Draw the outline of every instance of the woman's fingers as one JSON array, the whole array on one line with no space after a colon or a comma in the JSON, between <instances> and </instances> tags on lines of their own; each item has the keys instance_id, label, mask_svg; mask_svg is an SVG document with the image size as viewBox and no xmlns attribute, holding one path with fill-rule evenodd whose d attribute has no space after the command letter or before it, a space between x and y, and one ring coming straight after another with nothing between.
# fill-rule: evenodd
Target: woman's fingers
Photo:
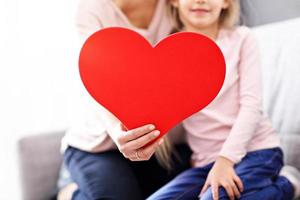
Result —
<instances>
[{"instance_id":1,"label":"woman's fingers","mask_svg":"<svg viewBox=\"0 0 300 200\"><path fill-rule=\"evenodd\" d=\"M125 128L121 123L117 128L120 133L118 137L116 142L118 147L120 151L124 156L125 157L133 161L140 160L148 160L152 155L157 147L162 141L157 141L147 147L143 148L144 146L150 142L158 137L160 133L158 130L154 130L155 126L151 124L145 125L138 128L127 131L123 131L126 129Z\"/></svg>"},{"instance_id":2,"label":"woman's fingers","mask_svg":"<svg viewBox=\"0 0 300 200\"><path fill-rule=\"evenodd\" d=\"M153 131L144 135L137 139L130 141L125 145L127 145L129 149L138 149L143 147L148 143L158 137L160 133L158 130L154 130L156 131Z\"/></svg>"},{"instance_id":3,"label":"woman's fingers","mask_svg":"<svg viewBox=\"0 0 300 200\"><path fill-rule=\"evenodd\" d=\"M139 150L138 153L139 151L139 156L141 160L149 160L156 150L163 142L163 138L159 140L150 145L145 148Z\"/></svg>"},{"instance_id":4,"label":"woman's fingers","mask_svg":"<svg viewBox=\"0 0 300 200\"><path fill-rule=\"evenodd\" d=\"M126 157L128 158L132 161L142 161L149 160L155 151L158 147L160 145L163 143L163 139L161 139L143 149L138 149L132 152L130 156Z\"/></svg>"},{"instance_id":5,"label":"woman's fingers","mask_svg":"<svg viewBox=\"0 0 300 200\"><path fill-rule=\"evenodd\" d=\"M154 130L155 128L155 126L150 124L146 125L144 125L144 126L124 132L124 134L119 135L117 139L120 144L123 144L136 139ZM120 128L122 128L121 126Z\"/></svg>"}]
</instances>

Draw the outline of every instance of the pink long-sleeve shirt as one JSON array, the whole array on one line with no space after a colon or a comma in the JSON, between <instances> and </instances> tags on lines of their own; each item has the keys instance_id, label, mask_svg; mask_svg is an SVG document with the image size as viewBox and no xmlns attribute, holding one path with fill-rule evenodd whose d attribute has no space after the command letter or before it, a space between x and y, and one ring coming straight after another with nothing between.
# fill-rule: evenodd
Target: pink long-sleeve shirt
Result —
<instances>
[{"instance_id":1,"label":"pink long-sleeve shirt","mask_svg":"<svg viewBox=\"0 0 300 200\"><path fill-rule=\"evenodd\" d=\"M227 68L225 82L220 92L214 101L201 111L191 116L183 121L183 125L186 130L187 141L193 151L192 160L195 167L202 166L214 161L218 155L224 156L236 163L240 161L243 157L249 151L274 147L279 146L279 140L267 117L263 115L261 108L261 98L260 67L256 42L247 27L238 27L231 30L221 29L218 38L216 42L221 49L225 57ZM102 28L113 26L117 26L130 28L138 32L154 44L168 35L171 30L171 22L166 14L165 5L165 0L158 1L155 13L152 21L148 29L140 29L133 26L119 8L110 0L81 0L79 9L77 15L77 27L83 41L90 35ZM72 146L85 151L94 152L100 152L116 148L114 141L116 137L112 129L118 125L119 121L91 98L83 87L80 92L89 106L87 117L81 124L76 124L68 129L65 136L62 141L62 151L68 146ZM174 141L180 141L180 135L170 134L169 137Z\"/></svg>"},{"instance_id":2,"label":"pink long-sleeve shirt","mask_svg":"<svg viewBox=\"0 0 300 200\"><path fill-rule=\"evenodd\" d=\"M272 126L268 118L262 111L262 96L261 71L259 57L259 50L255 39L250 30L246 27L238 27L231 30L221 28L216 42L222 51L224 55L226 63L226 73L224 85L218 95L206 108L184 120L183 125L187 132L187 141L193 151L192 160L195 166L203 166L212 162L220 155L229 159L236 163L240 162L247 152L257 150L276 147L280 145L279 138Z\"/></svg>"}]
</instances>

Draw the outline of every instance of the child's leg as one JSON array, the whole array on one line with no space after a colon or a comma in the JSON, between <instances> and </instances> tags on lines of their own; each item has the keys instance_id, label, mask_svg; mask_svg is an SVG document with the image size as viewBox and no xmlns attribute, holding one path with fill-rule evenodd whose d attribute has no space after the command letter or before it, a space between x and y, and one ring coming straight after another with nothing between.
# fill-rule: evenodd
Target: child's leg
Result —
<instances>
[{"instance_id":1,"label":"child's leg","mask_svg":"<svg viewBox=\"0 0 300 200\"><path fill-rule=\"evenodd\" d=\"M181 200L190 199L188 200L198 199L198 196L204 184L208 174L212 166L212 164L210 164L205 167L201 168L192 168L187 170L180 174L171 181L157 191L148 198L146 199L149 200L168 200L172 199Z\"/></svg>"},{"instance_id":2,"label":"child's leg","mask_svg":"<svg viewBox=\"0 0 300 200\"><path fill-rule=\"evenodd\" d=\"M240 199L243 200L254 200L258 199L271 200L292 200L293 198L293 190L292 186L288 180L288 179L282 176L279 176L273 184L262 189L252 194L246 195L245 195Z\"/></svg>"},{"instance_id":3,"label":"child's leg","mask_svg":"<svg viewBox=\"0 0 300 200\"><path fill-rule=\"evenodd\" d=\"M279 172L283 165L283 154L280 148L275 148L271 149L268 149L250 152L248 153L240 163L235 166L235 170L237 174L241 179L244 185L244 190L241 195L241 199L246 200L268 199L277 200L288 200L292 199L293 194L292 187L291 183L287 179L283 177L278 177ZM220 188L219 193L219 199L222 200L229 199L226 192L223 188ZM212 200L211 188L203 196L200 200Z\"/></svg>"}]
</instances>

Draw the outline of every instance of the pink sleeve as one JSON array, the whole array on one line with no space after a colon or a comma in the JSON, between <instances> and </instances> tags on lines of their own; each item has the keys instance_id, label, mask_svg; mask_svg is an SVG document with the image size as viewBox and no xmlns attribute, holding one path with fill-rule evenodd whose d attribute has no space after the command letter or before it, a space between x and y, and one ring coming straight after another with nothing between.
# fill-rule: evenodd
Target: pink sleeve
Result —
<instances>
[{"instance_id":1,"label":"pink sleeve","mask_svg":"<svg viewBox=\"0 0 300 200\"><path fill-rule=\"evenodd\" d=\"M254 133L262 116L262 107L261 80L261 71L259 59L259 53L256 41L253 35L248 33L242 45L240 55L239 73L240 99L240 106L238 115L236 120L227 139L224 144L219 155L227 158L231 160L235 163L240 162L247 152L246 148Z\"/></svg>"}]
</instances>

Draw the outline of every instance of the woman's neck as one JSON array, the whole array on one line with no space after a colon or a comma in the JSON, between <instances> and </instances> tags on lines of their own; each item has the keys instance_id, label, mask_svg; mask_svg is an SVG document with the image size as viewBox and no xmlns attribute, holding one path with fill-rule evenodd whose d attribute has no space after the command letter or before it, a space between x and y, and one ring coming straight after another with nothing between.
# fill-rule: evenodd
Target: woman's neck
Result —
<instances>
[{"instance_id":1,"label":"woman's neck","mask_svg":"<svg viewBox=\"0 0 300 200\"><path fill-rule=\"evenodd\" d=\"M186 31L199 33L204 35L208 37L213 40L216 40L218 36L219 30L219 25L220 24L216 23L210 26L201 28L190 26L185 26L183 30Z\"/></svg>"},{"instance_id":2,"label":"woman's neck","mask_svg":"<svg viewBox=\"0 0 300 200\"><path fill-rule=\"evenodd\" d=\"M156 6L159 0L113 0L114 2L127 17L131 23L135 26L139 28L148 28L151 22L155 12Z\"/></svg>"}]
</instances>

